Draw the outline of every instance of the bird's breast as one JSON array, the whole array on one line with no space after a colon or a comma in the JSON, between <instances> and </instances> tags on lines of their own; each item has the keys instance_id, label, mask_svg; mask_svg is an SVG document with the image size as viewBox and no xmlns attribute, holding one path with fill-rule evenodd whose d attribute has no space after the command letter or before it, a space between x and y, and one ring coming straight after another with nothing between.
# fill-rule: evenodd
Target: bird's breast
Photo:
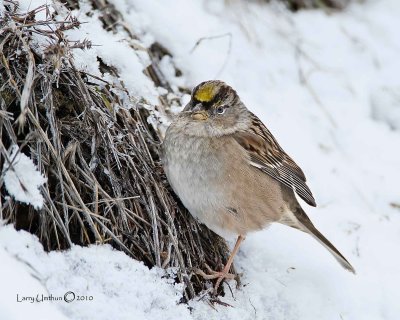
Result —
<instances>
[{"instance_id":1,"label":"bird's breast","mask_svg":"<svg viewBox=\"0 0 400 320\"><path fill-rule=\"evenodd\" d=\"M173 189L189 212L214 231L220 234L219 230L228 230L237 233L244 234L248 231L260 229L272 220L276 220L275 214L276 210L272 210L271 206L276 207L276 196L280 191L280 187L261 171L249 165L248 159L242 148L231 137L206 138L187 136L181 136L180 132L172 131L167 133L163 146L164 167L168 179Z\"/></svg>"},{"instance_id":2,"label":"bird's breast","mask_svg":"<svg viewBox=\"0 0 400 320\"><path fill-rule=\"evenodd\" d=\"M222 157L219 154L217 144L209 139L189 136L182 139L176 136L166 137L164 144L164 165L167 176L175 192L180 196L183 202L182 197L211 196L210 194L214 188L209 186L218 186L225 170Z\"/></svg>"}]
</instances>

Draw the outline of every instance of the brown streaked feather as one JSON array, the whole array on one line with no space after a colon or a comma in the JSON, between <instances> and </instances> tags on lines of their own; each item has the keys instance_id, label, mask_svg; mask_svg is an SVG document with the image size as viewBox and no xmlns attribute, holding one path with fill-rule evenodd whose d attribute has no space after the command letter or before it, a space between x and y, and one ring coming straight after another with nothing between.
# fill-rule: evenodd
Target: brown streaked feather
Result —
<instances>
[{"instance_id":1,"label":"brown streaked feather","mask_svg":"<svg viewBox=\"0 0 400 320\"><path fill-rule=\"evenodd\" d=\"M233 136L236 141L248 152L250 158L251 164L289 188L293 189L305 202L312 206L316 206L315 200L311 192L306 183L306 178L302 170L280 146L272 134L258 118L252 113L251 118L252 123L248 130L236 132Z\"/></svg>"}]
</instances>

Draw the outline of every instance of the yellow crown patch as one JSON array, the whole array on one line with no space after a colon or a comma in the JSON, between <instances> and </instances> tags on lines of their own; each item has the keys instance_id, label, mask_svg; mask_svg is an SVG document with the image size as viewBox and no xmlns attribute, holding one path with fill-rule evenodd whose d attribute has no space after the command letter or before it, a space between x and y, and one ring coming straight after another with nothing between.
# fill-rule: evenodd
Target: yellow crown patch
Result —
<instances>
[{"instance_id":1,"label":"yellow crown patch","mask_svg":"<svg viewBox=\"0 0 400 320\"><path fill-rule=\"evenodd\" d=\"M205 84L199 88L197 90L194 95L195 99L202 102L210 102L215 96L217 87L212 83L207 83Z\"/></svg>"}]
</instances>

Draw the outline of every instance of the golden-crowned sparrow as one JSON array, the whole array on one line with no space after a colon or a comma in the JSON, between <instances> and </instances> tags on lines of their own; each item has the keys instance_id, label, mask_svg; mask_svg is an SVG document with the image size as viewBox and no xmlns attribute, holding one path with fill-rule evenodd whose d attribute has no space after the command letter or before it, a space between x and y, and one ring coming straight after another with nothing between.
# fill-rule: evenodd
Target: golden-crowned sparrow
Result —
<instances>
[{"instance_id":1,"label":"golden-crowned sparrow","mask_svg":"<svg viewBox=\"0 0 400 320\"><path fill-rule=\"evenodd\" d=\"M223 278L230 278L229 269L240 244L248 232L264 228L273 222L278 222L308 233L314 237L331 252L336 259L345 269L354 272L354 268L336 248L317 230L297 201L295 193L311 206L317 206L312 194L306 183L306 179L302 170L281 147L259 118L249 111L232 88L221 81L206 81L194 88L190 102L167 129L163 146L163 163L167 177L173 189L189 212L202 223L221 236L232 234L238 235L236 245L223 271L208 275L202 274L209 278L218 278L216 289Z\"/></svg>"}]
</instances>

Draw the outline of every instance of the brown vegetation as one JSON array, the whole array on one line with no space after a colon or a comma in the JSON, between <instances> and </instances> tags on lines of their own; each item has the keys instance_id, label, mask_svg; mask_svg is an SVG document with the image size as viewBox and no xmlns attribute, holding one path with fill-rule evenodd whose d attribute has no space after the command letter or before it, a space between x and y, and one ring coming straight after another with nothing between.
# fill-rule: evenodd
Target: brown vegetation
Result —
<instances>
[{"instance_id":1,"label":"brown vegetation","mask_svg":"<svg viewBox=\"0 0 400 320\"><path fill-rule=\"evenodd\" d=\"M208 264L211 268L220 269L226 260L228 252L225 242L206 228L198 224L186 211L170 191L159 158L160 138L156 129L149 125L147 121L149 114L142 97L133 97L121 83L119 87L100 79L103 85L94 84L90 74L77 70L72 59L74 50L90 50L92 43L88 40L81 42L71 42L65 35L65 31L71 28L79 28L80 22L71 16L63 21L57 21L54 15L47 15L46 21L35 21L35 12L48 9L44 6L20 15L16 12L17 1L6 1L7 10L0 23L0 169L6 161L10 162L7 151L11 145L17 144L22 152L30 156L48 181L41 191L45 198L45 206L38 211L7 196L3 181L4 172L0 179L0 218L37 235L47 250L67 249L73 244L83 245L108 243L150 267L176 267L176 280L185 284L185 299L190 299L206 288L206 282L193 271ZM115 22L123 18L105 1L93 0L93 9L101 11L104 27L112 33ZM158 56L165 54L157 45L148 52L154 63L144 72L159 85L170 91L169 86L157 66ZM32 40L33 35L38 34L47 37L48 44L43 54L39 54ZM128 98L129 107L114 92L121 89ZM114 67L101 64L101 68L113 75L117 72ZM78 7L78 2L66 1L70 8ZM42 29L43 25L52 25L52 32ZM130 30L126 37L136 37ZM161 109L166 100L160 97Z\"/></svg>"}]
</instances>

